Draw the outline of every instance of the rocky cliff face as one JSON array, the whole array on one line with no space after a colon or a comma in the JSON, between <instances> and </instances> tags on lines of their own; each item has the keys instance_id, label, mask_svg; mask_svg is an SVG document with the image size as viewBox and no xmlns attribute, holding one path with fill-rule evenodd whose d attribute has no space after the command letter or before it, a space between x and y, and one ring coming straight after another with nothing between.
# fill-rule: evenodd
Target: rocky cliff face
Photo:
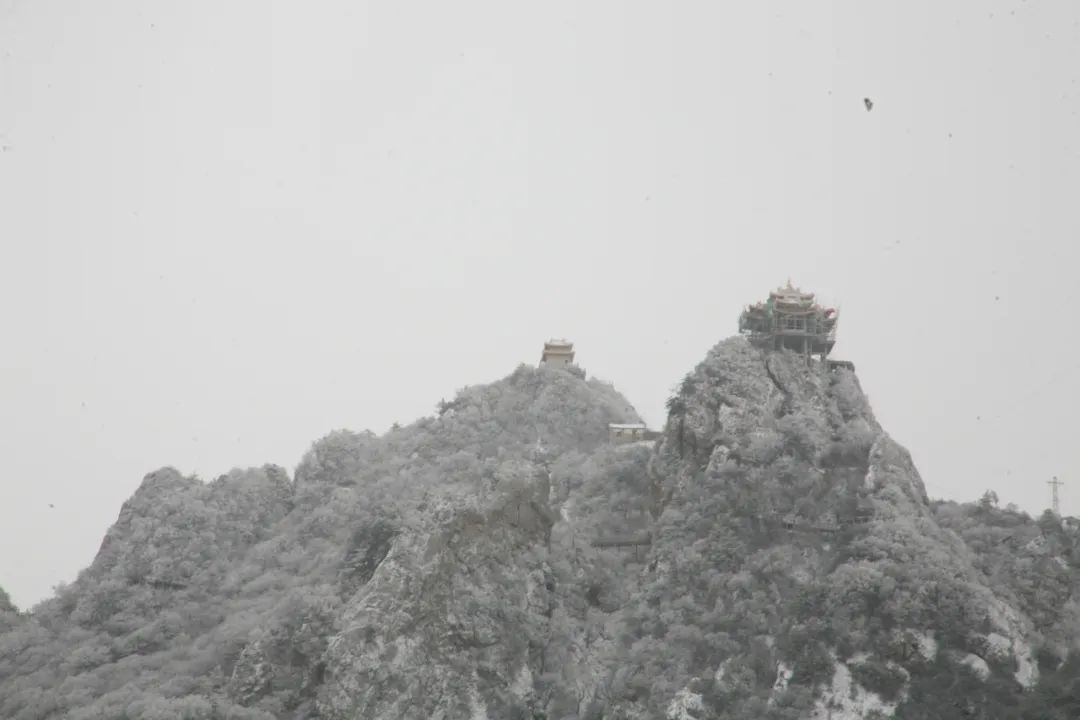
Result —
<instances>
[{"instance_id":1,"label":"rocky cliff face","mask_svg":"<svg viewBox=\"0 0 1080 720\"><path fill-rule=\"evenodd\" d=\"M612 701L622 715L692 717L695 710L725 717L863 717L870 712L918 717L922 679L943 672L940 663L953 663L960 684L965 667L1001 682L1005 695L1036 686L1039 671L1032 651L1039 635L1012 589L989 583L973 553L956 534L941 527L909 454L879 427L852 372L807 365L793 354L763 354L738 340L720 344L687 378L673 399L667 428L651 467L662 510L656 522L649 575L630 615L640 627L630 653L625 690Z\"/></svg>"},{"instance_id":2,"label":"rocky cliff face","mask_svg":"<svg viewBox=\"0 0 1080 720\"><path fill-rule=\"evenodd\" d=\"M975 506L930 502L911 457L879 427L852 371L810 366L791 354L760 352L737 338L720 344L682 381L660 442L609 447L606 424L638 420L631 406L608 386L565 371L522 367L500 382L463 390L434 416L384 435L335 431L314 445L291 479L278 467L233 472L207 485L168 469L152 473L122 510L90 569L27 617L0 608L0 718L321 718L609 719L658 718L1071 717L1080 607L1073 599L1080 573L1080 532L1050 517L1035 521L985 500Z\"/></svg>"}]
</instances>

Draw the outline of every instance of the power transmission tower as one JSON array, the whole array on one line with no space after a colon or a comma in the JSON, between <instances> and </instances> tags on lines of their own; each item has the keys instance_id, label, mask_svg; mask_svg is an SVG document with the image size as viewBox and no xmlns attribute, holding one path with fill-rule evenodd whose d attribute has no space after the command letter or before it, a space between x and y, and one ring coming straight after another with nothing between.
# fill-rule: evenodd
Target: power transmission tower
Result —
<instances>
[{"instance_id":1,"label":"power transmission tower","mask_svg":"<svg viewBox=\"0 0 1080 720\"><path fill-rule=\"evenodd\" d=\"M1052 487L1052 511L1056 516L1060 516L1060 508L1059 487L1065 483L1059 480L1055 475L1052 480L1046 482Z\"/></svg>"}]
</instances>

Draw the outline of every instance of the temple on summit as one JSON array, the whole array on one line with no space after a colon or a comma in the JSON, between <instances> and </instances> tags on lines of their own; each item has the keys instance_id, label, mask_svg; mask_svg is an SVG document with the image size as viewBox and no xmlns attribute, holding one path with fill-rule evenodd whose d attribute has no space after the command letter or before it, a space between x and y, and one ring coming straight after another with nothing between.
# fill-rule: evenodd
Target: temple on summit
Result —
<instances>
[{"instance_id":1,"label":"temple on summit","mask_svg":"<svg viewBox=\"0 0 1080 720\"><path fill-rule=\"evenodd\" d=\"M748 337L753 344L771 350L790 349L810 357L818 354L823 361L834 346L838 313L837 309L824 307L815 302L815 295L792 286L790 279L786 286L771 292L767 300L745 307L739 319L739 331Z\"/></svg>"},{"instance_id":2,"label":"temple on summit","mask_svg":"<svg viewBox=\"0 0 1080 720\"><path fill-rule=\"evenodd\" d=\"M572 366L574 362L574 356L573 343L564 339L552 339L545 343L540 363L540 366L562 368Z\"/></svg>"}]
</instances>

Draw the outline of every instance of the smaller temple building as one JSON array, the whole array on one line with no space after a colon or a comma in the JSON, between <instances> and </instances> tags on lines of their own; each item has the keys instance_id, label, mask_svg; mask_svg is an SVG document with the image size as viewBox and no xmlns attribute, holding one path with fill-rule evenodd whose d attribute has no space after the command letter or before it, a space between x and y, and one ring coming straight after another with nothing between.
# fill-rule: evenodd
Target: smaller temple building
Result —
<instances>
[{"instance_id":1,"label":"smaller temple building","mask_svg":"<svg viewBox=\"0 0 1080 720\"><path fill-rule=\"evenodd\" d=\"M660 432L648 429L644 423L630 423L626 424L616 423L611 423L608 425L609 431L609 441L613 444L624 444L642 441L647 441L656 440L661 434Z\"/></svg>"},{"instance_id":2,"label":"smaller temple building","mask_svg":"<svg viewBox=\"0 0 1080 720\"><path fill-rule=\"evenodd\" d=\"M574 359L573 343L564 339L552 339L545 343L540 362L540 367L566 368L573 365Z\"/></svg>"},{"instance_id":3,"label":"smaller temple building","mask_svg":"<svg viewBox=\"0 0 1080 720\"><path fill-rule=\"evenodd\" d=\"M611 423L609 426L609 440L614 444L618 444L635 442L646 439L647 428L643 423L625 424Z\"/></svg>"}]
</instances>

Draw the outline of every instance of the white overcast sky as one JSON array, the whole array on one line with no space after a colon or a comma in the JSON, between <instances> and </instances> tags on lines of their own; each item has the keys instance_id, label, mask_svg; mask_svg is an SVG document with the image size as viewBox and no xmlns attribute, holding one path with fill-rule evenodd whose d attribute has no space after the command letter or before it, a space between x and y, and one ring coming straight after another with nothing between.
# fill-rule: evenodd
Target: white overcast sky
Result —
<instances>
[{"instance_id":1,"label":"white overcast sky","mask_svg":"<svg viewBox=\"0 0 1080 720\"><path fill-rule=\"evenodd\" d=\"M973 500L987 488L1037 514L1049 503L1048 478L1062 477L1064 511L1080 514L1080 475L1075 447L1080 379L1077 267L1080 252L1080 5L1072 0L738 3L605 0L369 2L0 0L0 585L25 607L90 563L105 531L146 472L167 464L209 480L233 467L274 462L293 469L310 443L334 428L373 429L414 420L463 385L492 381L537 358L545 337L568 336L587 372L615 382L652 425L661 426L668 392L716 341L735 333L738 311L788 279L842 306L836 357L853 360L882 424L914 454L931 496Z\"/></svg>"}]
</instances>

